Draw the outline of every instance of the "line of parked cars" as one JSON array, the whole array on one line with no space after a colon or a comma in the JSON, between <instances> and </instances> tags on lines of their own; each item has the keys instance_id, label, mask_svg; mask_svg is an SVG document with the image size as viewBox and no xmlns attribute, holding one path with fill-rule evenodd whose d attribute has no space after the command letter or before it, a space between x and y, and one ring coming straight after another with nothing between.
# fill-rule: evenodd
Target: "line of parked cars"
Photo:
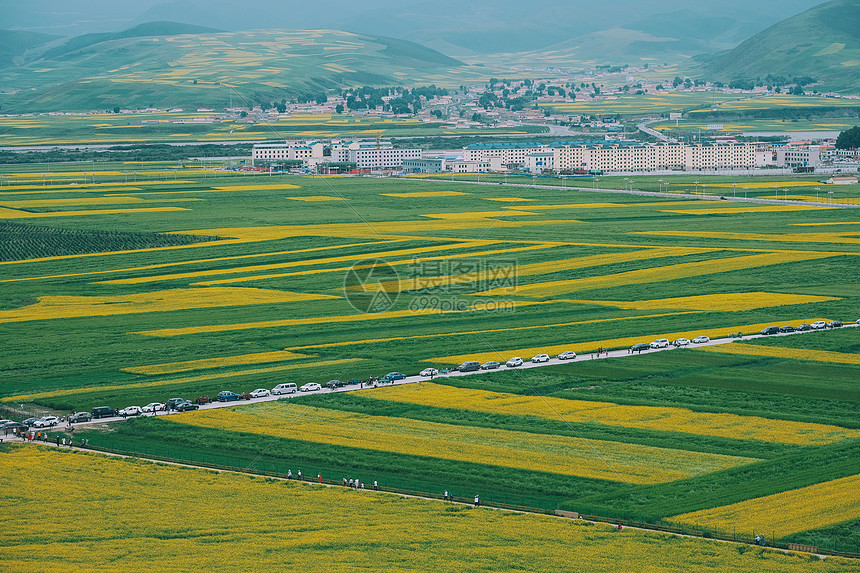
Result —
<instances>
[{"instance_id":1,"label":"line of parked cars","mask_svg":"<svg viewBox=\"0 0 860 573\"><path fill-rule=\"evenodd\" d=\"M491 370L500 368L503 364L495 360L491 360L483 363L476 361L467 361L457 366L454 370L461 372L470 372L482 370ZM512 368L522 366L525 362L522 357L516 356L507 360L504 364L505 367ZM530 360L531 363L545 363L550 361L551 357L545 353L534 355ZM559 360L571 360L576 358L576 353L572 351L563 351L555 357ZM438 374L439 370L427 368L419 374L425 376Z\"/></svg>"}]
</instances>

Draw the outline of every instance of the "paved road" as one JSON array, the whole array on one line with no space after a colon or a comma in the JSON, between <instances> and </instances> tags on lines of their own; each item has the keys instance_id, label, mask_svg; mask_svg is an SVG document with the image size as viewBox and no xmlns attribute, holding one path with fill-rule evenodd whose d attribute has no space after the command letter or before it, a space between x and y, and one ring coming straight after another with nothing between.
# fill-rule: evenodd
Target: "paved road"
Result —
<instances>
[{"instance_id":1,"label":"paved road","mask_svg":"<svg viewBox=\"0 0 860 573\"><path fill-rule=\"evenodd\" d=\"M691 344L685 348L676 348L672 346L660 349L649 349L631 355L628 348L612 350L598 356L594 353L582 354L571 360L562 360L552 357L548 362L538 363L532 363L529 356L521 357L526 361L515 370L524 370L549 366L570 365L592 360L602 360L610 358L623 358L643 354L652 354L662 352L682 352L688 349L733 343L739 341L746 341L766 337L760 334L745 336L741 339L733 338L717 338L701 344ZM200 410L272 401L284 398L293 398L308 395L356 391L369 386L363 384L334 389L324 388L318 391L305 392L229 402L216 402L200 406ZM481 370L472 372L461 372L457 371L439 375L433 378L416 375L408 376L404 379L396 381L393 385L410 384L454 377L481 375L492 371ZM99 423L122 421L127 419L120 417L111 417L75 424L76 428ZM769 338L804 335L814 331L806 332L784 333L767 336ZM846 323L843 328L852 328L860 325L851 323ZM502 365L497 371L514 369ZM57 430L65 428L65 424L53 428ZM158 416L175 415L171 414L159 413ZM643 339L642 342L650 343L650 340Z\"/></svg>"}]
</instances>

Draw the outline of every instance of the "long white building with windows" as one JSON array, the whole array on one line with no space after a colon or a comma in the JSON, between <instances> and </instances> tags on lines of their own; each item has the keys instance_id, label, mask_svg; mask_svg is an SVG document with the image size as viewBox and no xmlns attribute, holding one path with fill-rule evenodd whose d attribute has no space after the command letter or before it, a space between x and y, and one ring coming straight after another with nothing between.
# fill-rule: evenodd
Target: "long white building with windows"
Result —
<instances>
[{"instance_id":1,"label":"long white building with windows","mask_svg":"<svg viewBox=\"0 0 860 573\"><path fill-rule=\"evenodd\" d=\"M705 170L750 169L756 166L756 148L754 144L730 142L723 142L688 144L671 142L649 143L631 142L561 142L548 145L517 143L475 144L464 149L464 161L486 162L493 158L500 158L504 165L521 167L535 173L550 170L561 172L580 170L611 172L646 172L662 170Z\"/></svg>"}]
</instances>

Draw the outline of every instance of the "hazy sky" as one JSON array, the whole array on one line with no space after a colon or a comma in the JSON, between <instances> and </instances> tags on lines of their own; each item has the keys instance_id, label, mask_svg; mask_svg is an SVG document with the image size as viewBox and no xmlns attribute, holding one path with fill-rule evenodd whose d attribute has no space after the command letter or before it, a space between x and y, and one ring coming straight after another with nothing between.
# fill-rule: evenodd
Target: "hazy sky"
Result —
<instances>
[{"instance_id":1,"label":"hazy sky","mask_svg":"<svg viewBox=\"0 0 860 573\"><path fill-rule=\"evenodd\" d=\"M684 0L608 0L603 2L547 0L469 0L326 0L322 2L287 0L259 0L248 3L230 0L35 0L28 2L0 0L0 11L3 15L3 28L27 30L62 35L121 30L146 21L167 20L196 24L227 30L271 28L301 29L330 28L413 39L426 44L443 45L447 43L468 49L490 46L493 50L508 47L518 50L539 48L589 32L616 27L639 29L653 33L663 30L670 36L674 25L698 28L709 34L724 34L726 42L731 43L822 2L815 0L712 0L703 3ZM711 18L713 24L699 25Z\"/></svg>"}]
</instances>

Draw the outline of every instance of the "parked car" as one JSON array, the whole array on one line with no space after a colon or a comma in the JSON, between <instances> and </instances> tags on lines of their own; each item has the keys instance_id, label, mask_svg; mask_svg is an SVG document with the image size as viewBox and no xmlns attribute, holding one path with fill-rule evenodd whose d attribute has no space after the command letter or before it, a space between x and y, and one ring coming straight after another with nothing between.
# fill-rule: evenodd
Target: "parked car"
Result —
<instances>
[{"instance_id":1,"label":"parked car","mask_svg":"<svg viewBox=\"0 0 860 573\"><path fill-rule=\"evenodd\" d=\"M150 403L140 409L145 413L154 413L165 409L165 405L162 403Z\"/></svg>"},{"instance_id":2,"label":"parked car","mask_svg":"<svg viewBox=\"0 0 860 573\"><path fill-rule=\"evenodd\" d=\"M321 385L317 383L310 383L303 385L300 389L300 391L305 392L316 391L321 389Z\"/></svg>"},{"instance_id":3,"label":"parked car","mask_svg":"<svg viewBox=\"0 0 860 573\"><path fill-rule=\"evenodd\" d=\"M542 363L547 362L551 359L550 358L548 354L543 353L534 356L531 358L531 362L534 363Z\"/></svg>"},{"instance_id":4,"label":"parked car","mask_svg":"<svg viewBox=\"0 0 860 573\"><path fill-rule=\"evenodd\" d=\"M481 364L480 368L483 370L497 369L502 365L497 361L491 360L489 361L484 362L486 363Z\"/></svg>"},{"instance_id":5,"label":"parked car","mask_svg":"<svg viewBox=\"0 0 860 573\"><path fill-rule=\"evenodd\" d=\"M512 357L506 362L506 366L509 367L517 367L522 365L524 360L520 357Z\"/></svg>"},{"instance_id":6,"label":"parked car","mask_svg":"<svg viewBox=\"0 0 860 573\"><path fill-rule=\"evenodd\" d=\"M325 385L325 387L332 390L338 388L342 387L346 384L345 383L339 380L329 380Z\"/></svg>"},{"instance_id":7,"label":"parked car","mask_svg":"<svg viewBox=\"0 0 860 573\"><path fill-rule=\"evenodd\" d=\"M434 368L426 368L419 373L420 376L427 377L431 377L435 376L439 374L439 370Z\"/></svg>"},{"instance_id":8,"label":"parked car","mask_svg":"<svg viewBox=\"0 0 860 573\"><path fill-rule=\"evenodd\" d=\"M705 343L709 342L710 340L709 336L702 335L695 337L692 341L692 343L698 344Z\"/></svg>"},{"instance_id":9,"label":"parked car","mask_svg":"<svg viewBox=\"0 0 860 573\"><path fill-rule=\"evenodd\" d=\"M14 422L14 420L8 419L0 419L0 427L5 424Z\"/></svg>"},{"instance_id":10,"label":"parked car","mask_svg":"<svg viewBox=\"0 0 860 573\"><path fill-rule=\"evenodd\" d=\"M345 384L346 386L353 385L359 385L363 382L361 380L354 378L347 380Z\"/></svg>"},{"instance_id":11,"label":"parked car","mask_svg":"<svg viewBox=\"0 0 860 573\"><path fill-rule=\"evenodd\" d=\"M574 351L564 351L557 355L558 360L564 360L575 359L577 355Z\"/></svg>"},{"instance_id":12,"label":"parked car","mask_svg":"<svg viewBox=\"0 0 860 573\"><path fill-rule=\"evenodd\" d=\"M0 426L0 430L2 430L4 434L15 434L19 432L26 432L29 430L29 426L21 422L9 421Z\"/></svg>"},{"instance_id":13,"label":"parked car","mask_svg":"<svg viewBox=\"0 0 860 573\"><path fill-rule=\"evenodd\" d=\"M811 331L812 330L812 326L808 324L800 324L796 329L796 331L801 332Z\"/></svg>"},{"instance_id":14,"label":"parked car","mask_svg":"<svg viewBox=\"0 0 860 573\"><path fill-rule=\"evenodd\" d=\"M251 397L254 398L268 397L271 393L268 389L260 388L256 389L250 393Z\"/></svg>"},{"instance_id":15,"label":"parked car","mask_svg":"<svg viewBox=\"0 0 860 573\"><path fill-rule=\"evenodd\" d=\"M650 348L654 349L665 348L669 348L669 340L665 338L661 338L654 341L649 344Z\"/></svg>"},{"instance_id":16,"label":"parked car","mask_svg":"<svg viewBox=\"0 0 860 573\"><path fill-rule=\"evenodd\" d=\"M238 399L241 400L248 400L252 399L252 397L250 393L240 393L242 392L238 393Z\"/></svg>"},{"instance_id":17,"label":"parked car","mask_svg":"<svg viewBox=\"0 0 860 573\"><path fill-rule=\"evenodd\" d=\"M57 425L59 422L59 418L55 416L47 416L39 419L34 422L33 427L38 428L52 427Z\"/></svg>"},{"instance_id":18,"label":"parked car","mask_svg":"<svg viewBox=\"0 0 860 573\"><path fill-rule=\"evenodd\" d=\"M177 404L175 410L178 412L194 411L199 409L199 405L194 403L190 401L186 401L181 403Z\"/></svg>"},{"instance_id":19,"label":"parked car","mask_svg":"<svg viewBox=\"0 0 860 573\"><path fill-rule=\"evenodd\" d=\"M398 372L391 372L382 377L381 382L393 382L397 380L401 380L406 378L406 375Z\"/></svg>"},{"instance_id":20,"label":"parked car","mask_svg":"<svg viewBox=\"0 0 860 573\"><path fill-rule=\"evenodd\" d=\"M822 329L826 328L828 322L821 320L812 323L811 325L813 329Z\"/></svg>"},{"instance_id":21,"label":"parked car","mask_svg":"<svg viewBox=\"0 0 860 573\"><path fill-rule=\"evenodd\" d=\"M29 427L31 427L39 418L34 417L30 417L22 421L21 423Z\"/></svg>"},{"instance_id":22,"label":"parked car","mask_svg":"<svg viewBox=\"0 0 860 573\"><path fill-rule=\"evenodd\" d=\"M235 401L240 399L240 395L236 393L231 391L226 390L221 392L216 396L216 400L222 402L231 401Z\"/></svg>"},{"instance_id":23,"label":"parked car","mask_svg":"<svg viewBox=\"0 0 860 573\"><path fill-rule=\"evenodd\" d=\"M780 332L780 328L776 326L770 326L761 330L760 333L762 335L770 335L777 334Z\"/></svg>"},{"instance_id":24,"label":"parked car","mask_svg":"<svg viewBox=\"0 0 860 573\"><path fill-rule=\"evenodd\" d=\"M271 392L273 396L274 395L293 393L297 392L297 385L294 383L282 383L273 388Z\"/></svg>"},{"instance_id":25,"label":"parked car","mask_svg":"<svg viewBox=\"0 0 860 573\"><path fill-rule=\"evenodd\" d=\"M92 420L92 415L88 412L76 412L69 417L69 423L75 423L88 422Z\"/></svg>"},{"instance_id":26,"label":"parked car","mask_svg":"<svg viewBox=\"0 0 860 573\"><path fill-rule=\"evenodd\" d=\"M105 406L96 407L91 410L92 417L98 419L109 417L114 417L118 415L117 411L113 408Z\"/></svg>"},{"instance_id":27,"label":"parked car","mask_svg":"<svg viewBox=\"0 0 860 573\"><path fill-rule=\"evenodd\" d=\"M187 400L184 398L180 398L176 397L168 400L166 404L168 410L173 410L177 404L178 404L183 402Z\"/></svg>"},{"instance_id":28,"label":"parked car","mask_svg":"<svg viewBox=\"0 0 860 573\"><path fill-rule=\"evenodd\" d=\"M118 415L125 417L129 417L136 416L142 414L142 409L138 406L129 406L119 411Z\"/></svg>"},{"instance_id":29,"label":"parked car","mask_svg":"<svg viewBox=\"0 0 860 573\"><path fill-rule=\"evenodd\" d=\"M830 328L838 328L843 326L842 322L838 320L834 320L827 323L827 327Z\"/></svg>"},{"instance_id":30,"label":"parked car","mask_svg":"<svg viewBox=\"0 0 860 573\"><path fill-rule=\"evenodd\" d=\"M796 332L796 330L793 326L787 325L786 325L779 328L779 332L782 333L791 333Z\"/></svg>"},{"instance_id":31,"label":"parked car","mask_svg":"<svg viewBox=\"0 0 860 573\"><path fill-rule=\"evenodd\" d=\"M195 399L194 402L195 403L199 405L209 404L212 400L207 396L202 396Z\"/></svg>"},{"instance_id":32,"label":"parked car","mask_svg":"<svg viewBox=\"0 0 860 573\"><path fill-rule=\"evenodd\" d=\"M856 322L856 324L860 325L860 320L859 318Z\"/></svg>"},{"instance_id":33,"label":"parked car","mask_svg":"<svg viewBox=\"0 0 860 573\"><path fill-rule=\"evenodd\" d=\"M640 353L644 350L649 350L651 347L649 343L638 343L633 345L630 349L631 353L634 352Z\"/></svg>"},{"instance_id":34,"label":"parked car","mask_svg":"<svg viewBox=\"0 0 860 573\"><path fill-rule=\"evenodd\" d=\"M675 340L672 344L676 347L682 347L686 346L690 344L690 340L682 337Z\"/></svg>"},{"instance_id":35,"label":"parked car","mask_svg":"<svg viewBox=\"0 0 860 573\"><path fill-rule=\"evenodd\" d=\"M456 370L463 372L475 371L480 370L481 364L477 361L467 361L463 363L456 367Z\"/></svg>"}]
</instances>

